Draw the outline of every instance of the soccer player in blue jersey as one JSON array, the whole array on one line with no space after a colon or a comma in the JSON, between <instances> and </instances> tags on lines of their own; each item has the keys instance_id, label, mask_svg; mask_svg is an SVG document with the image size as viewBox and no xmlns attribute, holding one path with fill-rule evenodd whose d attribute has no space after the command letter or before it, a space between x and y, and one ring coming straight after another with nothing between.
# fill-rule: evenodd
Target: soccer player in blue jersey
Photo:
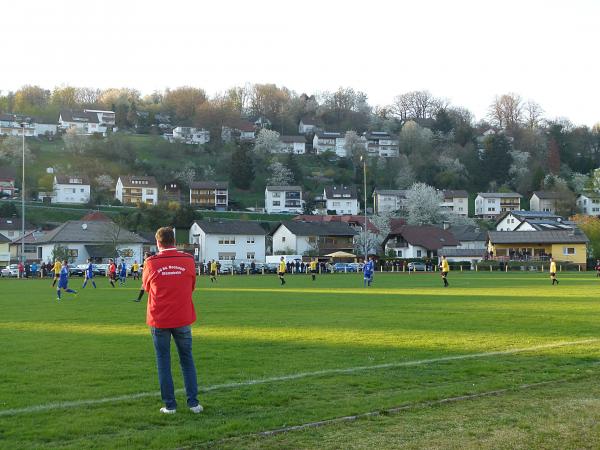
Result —
<instances>
[{"instance_id":1,"label":"soccer player in blue jersey","mask_svg":"<svg viewBox=\"0 0 600 450\"><path fill-rule=\"evenodd\" d=\"M374 264L372 260L373 259L366 260L363 266L363 273L364 277L363 286L366 287L370 287L373 280Z\"/></svg>"},{"instance_id":2,"label":"soccer player in blue jersey","mask_svg":"<svg viewBox=\"0 0 600 450\"><path fill-rule=\"evenodd\" d=\"M68 279L69 275L68 264L67 260L64 260L59 275L58 285L57 292L57 300L60 301L61 299L61 289L68 293L77 294L75 290L68 288Z\"/></svg>"},{"instance_id":3,"label":"soccer player in blue jersey","mask_svg":"<svg viewBox=\"0 0 600 450\"><path fill-rule=\"evenodd\" d=\"M119 272L119 282L120 286L125 286L126 277L127 273L127 267L125 262L122 258L120 265L119 266L120 271Z\"/></svg>"},{"instance_id":4,"label":"soccer player in blue jersey","mask_svg":"<svg viewBox=\"0 0 600 450\"><path fill-rule=\"evenodd\" d=\"M85 280L82 286L82 289L86 287L86 286L89 280L92 284L95 289L96 285L94 280L94 276L92 260L90 257L88 260L88 265L85 271Z\"/></svg>"}]
</instances>

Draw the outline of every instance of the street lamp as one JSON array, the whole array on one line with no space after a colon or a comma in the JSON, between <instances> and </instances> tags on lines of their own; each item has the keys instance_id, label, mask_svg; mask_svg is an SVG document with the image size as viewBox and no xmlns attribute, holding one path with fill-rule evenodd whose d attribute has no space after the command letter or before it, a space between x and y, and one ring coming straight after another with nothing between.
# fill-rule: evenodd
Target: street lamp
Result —
<instances>
[{"instance_id":1,"label":"street lamp","mask_svg":"<svg viewBox=\"0 0 600 450\"><path fill-rule=\"evenodd\" d=\"M363 226L364 240L364 261L366 265L368 257L367 231L367 201L366 168L366 159L365 155L360 155L360 161L363 162L363 177L364 183L363 187L364 193L364 222Z\"/></svg>"},{"instance_id":2,"label":"street lamp","mask_svg":"<svg viewBox=\"0 0 600 450\"><path fill-rule=\"evenodd\" d=\"M22 207L22 218L21 229L22 233L21 240L21 263L25 264L25 225L25 131L26 123L21 121L20 125L22 129L22 183L21 187Z\"/></svg>"}]
</instances>

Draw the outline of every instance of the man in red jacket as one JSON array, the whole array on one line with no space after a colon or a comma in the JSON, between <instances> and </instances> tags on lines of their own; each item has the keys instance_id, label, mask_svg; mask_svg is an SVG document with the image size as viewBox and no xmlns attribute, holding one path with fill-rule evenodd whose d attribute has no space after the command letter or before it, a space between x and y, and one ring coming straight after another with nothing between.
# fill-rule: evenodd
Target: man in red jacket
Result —
<instances>
[{"instance_id":1,"label":"man in red jacket","mask_svg":"<svg viewBox=\"0 0 600 450\"><path fill-rule=\"evenodd\" d=\"M177 348L187 396L187 405L193 413L200 413L203 409L197 400L198 391L196 369L193 361L191 324L195 322L196 316L192 299L196 276L194 259L191 255L178 251L175 246L175 238L173 229L169 227L162 227L155 234L159 253L145 260L143 275L143 289L148 292L147 323L151 328L156 355L159 381L162 399L165 405L159 412L173 415L176 411L176 401L171 371L170 350L172 335Z\"/></svg>"}]
</instances>

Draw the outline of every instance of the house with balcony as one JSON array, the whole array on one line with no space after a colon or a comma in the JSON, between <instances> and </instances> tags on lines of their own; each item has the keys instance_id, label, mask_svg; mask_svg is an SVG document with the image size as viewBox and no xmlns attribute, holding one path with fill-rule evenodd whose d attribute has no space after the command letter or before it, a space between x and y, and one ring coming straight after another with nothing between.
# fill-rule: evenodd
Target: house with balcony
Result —
<instances>
[{"instance_id":1,"label":"house with balcony","mask_svg":"<svg viewBox=\"0 0 600 450\"><path fill-rule=\"evenodd\" d=\"M600 194L596 192L591 191L587 191L582 193L577 197L576 202L577 209L583 214L593 216L600 216Z\"/></svg>"},{"instance_id":2,"label":"house with balcony","mask_svg":"<svg viewBox=\"0 0 600 450\"><path fill-rule=\"evenodd\" d=\"M373 131L371 132L366 132L362 135L365 140L365 147L368 155L383 157L399 157L399 141L398 137L382 131Z\"/></svg>"},{"instance_id":3,"label":"house with balcony","mask_svg":"<svg viewBox=\"0 0 600 450\"><path fill-rule=\"evenodd\" d=\"M222 221L195 221L189 229L189 244L194 246L197 261L206 262L213 260L219 261L223 264L238 264L243 261L247 265L252 262L265 263L266 245L266 231L256 221L224 220Z\"/></svg>"},{"instance_id":4,"label":"house with balcony","mask_svg":"<svg viewBox=\"0 0 600 450\"><path fill-rule=\"evenodd\" d=\"M520 204L522 195L512 192L507 193L479 193L475 200L475 216L480 218L495 219L502 214L509 211L520 210L521 208Z\"/></svg>"},{"instance_id":5,"label":"house with balcony","mask_svg":"<svg viewBox=\"0 0 600 450\"><path fill-rule=\"evenodd\" d=\"M51 198L52 203L86 204L90 202L90 183L87 177L76 175L55 175L53 182L53 194Z\"/></svg>"},{"instance_id":6,"label":"house with balcony","mask_svg":"<svg viewBox=\"0 0 600 450\"><path fill-rule=\"evenodd\" d=\"M11 167L0 167L0 197L11 197L15 195L16 190L15 186L16 176L16 170Z\"/></svg>"},{"instance_id":7,"label":"house with balcony","mask_svg":"<svg viewBox=\"0 0 600 450\"><path fill-rule=\"evenodd\" d=\"M360 209L358 200L356 187L352 186L335 185L325 187L322 200L324 213L328 214L345 215L357 215Z\"/></svg>"},{"instance_id":8,"label":"house with balcony","mask_svg":"<svg viewBox=\"0 0 600 450\"><path fill-rule=\"evenodd\" d=\"M543 211L552 213L556 213L557 209L557 205L560 201L563 196L559 192L543 191L534 191L530 199L530 210L535 211Z\"/></svg>"},{"instance_id":9,"label":"house with balcony","mask_svg":"<svg viewBox=\"0 0 600 450\"><path fill-rule=\"evenodd\" d=\"M350 225L340 222L314 222L286 221L280 223L272 232L272 246L273 254L284 253L299 255L304 255L321 256L338 251L353 252L354 237L359 234Z\"/></svg>"},{"instance_id":10,"label":"house with balcony","mask_svg":"<svg viewBox=\"0 0 600 450\"><path fill-rule=\"evenodd\" d=\"M280 141L280 145L278 153L297 154L306 154L306 138L302 135L295 136L291 135L281 135L279 139Z\"/></svg>"},{"instance_id":11,"label":"house with balcony","mask_svg":"<svg viewBox=\"0 0 600 450\"><path fill-rule=\"evenodd\" d=\"M468 193L463 190L445 190L441 193L443 194L443 199L440 205L441 208L447 211L458 215L468 217Z\"/></svg>"},{"instance_id":12,"label":"house with balcony","mask_svg":"<svg viewBox=\"0 0 600 450\"><path fill-rule=\"evenodd\" d=\"M96 110L74 110L66 109L60 111L58 122L59 122L59 128L64 131L74 130L75 134L84 135L101 134L105 136L109 127L113 126L106 122L100 120L105 117L103 113ZM114 122L114 117L107 116L106 120Z\"/></svg>"},{"instance_id":13,"label":"house with balcony","mask_svg":"<svg viewBox=\"0 0 600 450\"><path fill-rule=\"evenodd\" d=\"M161 189L160 196L160 200L163 200L167 202L173 202L180 203L182 199L182 187L180 182L176 180L171 181L163 184Z\"/></svg>"},{"instance_id":14,"label":"house with balcony","mask_svg":"<svg viewBox=\"0 0 600 450\"><path fill-rule=\"evenodd\" d=\"M190 205L197 208L206 209L213 209L219 211L227 211L229 197L228 186L228 182L210 181L192 182L190 186L189 199Z\"/></svg>"},{"instance_id":15,"label":"house with balcony","mask_svg":"<svg viewBox=\"0 0 600 450\"><path fill-rule=\"evenodd\" d=\"M589 240L585 234L578 229L571 230L521 232L517 231L488 231L487 249L490 255L497 259L516 260L547 260L552 256L557 263L571 263L579 265L583 271L586 267L587 247Z\"/></svg>"},{"instance_id":16,"label":"house with balcony","mask_svg":"<svg viewBox=\"0 0 600 450\"><path fill-rule=\"evenodd\" d=\"M377 189L375 189L372 196L373 198L374 210L375 214L387 213L388 212L404 211L406 208L406 196L407 190Z\"/></svg>"},{"instance_id":17,"label":"house with balcony","mask_svg":"<svg viewBox=\"0 0 600 450\"><path fill-rule=\"evenodd\" d=\"M158 185L155 178L151 176L141 176L129 175L127 176L120 176L117 181L115 192L115 198L124 204L130 204L134 205L142 203L153 205L158 204Z\"/></svg>"},{"instance_id":18,"label":"house with balcony","mask_svg":"<svg viewBox=\"0 0 600 450\"><path fill-rule=\"evenodd\" d=\"M172 135L170 135L170 141L181 142L186 144L195 145L202 145L210 142L210 131L202 128L187 127L183 126L178 126L172 130Z\"/></svg>"},{"instance_id":19,"label":"house with balcony","mask_svg":"<svg viewBox=\"0 0 600 450\"><path fill-rule=\"evenodd\" d=\"M316 154L321 154L325 152L330 152L334 153L339 157L344 157L348 156L345 147L345 133L326 131L316 131L313 141L313 149Z\"/></svg>"},{"instance_id":20,"label":"house with balcony","mask_svg":"<svg viewBox=\"0 0 600 450\"><path fill-rule=\"evenodd\" d=\"M447 249L455 249L460 243L449 230L433 225L408 225L400 224L392 227L388 235L383 241L383 245L386 255L392 254L396 257L401 258L432 258L437 257L439 251Z\"/></svg>"},{"instance_id":21,"label":"house with balcony","mask_svg":"<svg viewBox=\"0 0 600 450\"><path fill-rule=\"evenodd\" d=\"M19 114L0 114L0 136L22 136L24 131L26 137L53 136L57 134L58 125L55 123L50 123L49 121Z\"/></svg>"},{"instance_id":22,"label":"house with balcony","mask_svg":"<svg viewBox=\"0 0 600 450\"><path fill-rule=\"evenodd\" d=\"M253 142L256 137L256 128L255 124L246 120L240 119L222 126L221 133L221 140L226 143L235 142Z\"/></svg>"},{"instance_id":23,"label":"house with balcony","mask_svg":"<svg viewBox=\"0 0 600 450\"><path fill-rule=\"evenodd\" d=\"M302 188L299 186L267 186L265 189L265 210L267 214L284 213L302 214L303 210Z\"/></svg>"}]
</instances>

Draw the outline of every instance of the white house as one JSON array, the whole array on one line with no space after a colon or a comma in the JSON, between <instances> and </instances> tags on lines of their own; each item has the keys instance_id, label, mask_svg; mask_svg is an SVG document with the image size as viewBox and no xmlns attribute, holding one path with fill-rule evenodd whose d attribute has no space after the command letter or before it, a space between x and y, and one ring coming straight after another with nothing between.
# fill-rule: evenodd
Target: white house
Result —
<instances>
[{"instance_id":1,"label":"white house","mask_svg":"<svg viewBox=\"0 0 600 450\"><path fill-rule=\"evenodd\" d=\"M273 254L284 253L304 255L305 254L310 254L314 256L322 256L333 252L340 251L353 252L353 239L359 233L346 223L338 222L318 222L286 221L281 223L272 231L272 236Z\"/></svg>"},{"instance_id":2,"label":"white house","mask_svg":"<svg viewBox=\"0 0 600 450\"><path fill-rule=\"evenodd\" d=\"M318 129L318 125L315 119L314 119L306 117L302 119L301 119L298 126L298 130L299 134L307 134L311 132L316 132Z\"/></svg>"},{"instance_id":3,"label":"white house","mask_svg":"<svg viewBox=\"0 0 600 450\"><path fill-rule=\"evenodd\" d=\"M267 186L265 189L265 210L268 214L279 213L290 213L301 214L303 211L302 188L299 186Z\"/></svg>"},{"instance_id":4,"label":"white house","mask_svg":"<svg viewBox=\"0 0 600 450\"><path fill-rule=\"evenodd\" d=\"M114 127L116 124L116 113L112 111L108 110L100 110L84 109L84 112L88 113L92 113L97 115L99 123L106 127Z\"/></svg>"},{"instance_id":5,"label":"white house","mask_svg":"<svg viewBox=\"0 0 600 450\"><path fill-rule=\"evenodd\" d=\"M345 133L322 131L317 131L313 139L313 149L317 154L321 154L327 151L335 153L339 157L347 157L347 152L345 148Z\"/></svg>"},{"instance_id":6,"label":"white house","mask_svg":"<svg viewBox=\"0 0 600 450\"><path fill-rule=\"evenodd\" d=\"M78 176L73 176L55 175L53 183L53 195L51 199L51 203L65 203L82 204L89 203L90 199L90 183L86 177Z\"/></svg>"},{"instance_id":7,"label":"white house","mask_svg":"<svg viewBox=\"0 0 600 450\"><path fill-rule=\"evenodd\" d=\"M482 218L495 219L504 212L516 210L520 210L520 202L522 195L515 193L479 193L475 200L475 215Z\"/></svg>"},{"instance_id":8,"label":"white house","mask_svg":"<svg viewBox=\"0 0 600 450\"><path fill-rule=\"evenodd\" d=\"M392 253L399 258L432 258L438 256L438 252L442 250L455 249L459 246L459 242L450 231L444 229L433 225L400 225L393 228L385 239L383 243L386 255Z\"/></svg>"},{"instance_id":9,"label":"white house","mask_svg":"<svg viewBox=\"0 0 600 450\"><path fill-rule=\"evenodd\" d=\"M324 189L323 200L325 204L325 211L333 211L333 214L340 215L348 214L353 215L357 215L359 211L359 206L356 188L353 186L340 186L332 185L334 186L329 186Z\"/></svg>"},{"instance_id":10,"label":"white house","mask_svg":"<svg viewBox=\"0 0 600 450\"><path fill-rule=\"evenodd\" d=\"M306 154L306 140L304 136L296 136L282 135L279 137L280 143L280 147L278 152L281 153L302 154Z\"/></svg>"},{"instance_id":11,"label":"white house","mask_svg":"<svg viewBox=\"0 0 600 450\"><path fill-rule=\"evenodd\" d=\"M230 264L243 262L247 264L253 261L260 263L265 263L266 237L266 232L257 222L232 220L222 221L195 221L189 231L189 243L195 247L195 256L198 261L207 262L213 260L226 261Z\"/></svg>"},{"instance_id":12,"label":"white house","mask_svg":"<svg viewBox=\"0 0 600 450\"><path fill-rule=\"evenodd\" d=\"M179 141L188 144L197 144L202 145L210 142L210 131L205 129L201 129L192 127L185 127L179 126L174 128L172 132L172 140Z\"/></svg>"},{"instance_id":13,"label":"white house","mask_svg":"<svg viewBox=\"0 0 600 450\"><path fill-rule=\"evenodd\" d=\"M544 231L572 229L572 225L566 223L562 217L546 211L525 211L517 210L508 212L499 217L496 223L496 231Z\"/></svg>"},{"instance_id":14,"label":"white house","mask_svg":"<svg viewBox=\"0 0 600 450\"><path fill-rule=\"evenodd\" d=\"M143 258L143 247L146 242L142 237L123 228L113 222L107 221L79 221L67 221L53 230L45 234L37 240L38 258L42 261L48 262L52 261L55 247L63 247L67 249L69 263L76 265L85 263L89 257L98 262L106 261L110 258L122 258L129 266L135 261L141 262Z\"/></svg>"},{"instance_id":15,"label":"white house","mask_svg":"<svg viewBox=\"0 0 600 450\"><path fill-rule=\"evenodd\" d=\"M63 131L73 130L78 134L84 135L99 134L105 135L109 126L105 123L100 121L99 117L99 113L92 111L78 111L65 109L61 111L59 117L59 126Z\"/></svg>"},{"instance_id":16,"label":"white house","mask_svg":"<svg viewBox=\"0 0 600 450\"><path fill-rule=\"evenodd\" d=\"M22 136L24 131L26 137L52 136L57 134L57 124L47 123L48 121L37 119L27 116L15 114L0 114L0 135L9 136ZM24 123L24 127L20 126Z\"/></svg>"},{"instance_id":17,"label":"white house","mask_svg":"<svg viewBox=\"0 0 600 450\"><path fill-rule=\"evenodd\" d=\"M441 208L445 210L461 216L468 216L468 193L463 190L443 190L443 199L440 204Z\"/></svg>"},{"instance_id":18,"label":"white house","mask_svg":"<svg viewBox=\"0 0 600 450\"><path fill-rule=\"evenodd\" d=\"M124 204L136 204L143 203L155 205L158 203L158 185L154 177L150 176L120 176L117 181L115 192L115 198Z\"/></svg>"},{"instance_id":19,"label":"white house","mask_svg":"<svg viewBox=\"0 0 600 450\"><path fill-rule=\"evenodd\" d=\"M398 137L392 135L386 132L380 131L374 131L372 132L366 132L362 134L366 142L366 148L367 154L382 157L399 157L399 142Z\"/></svg>"},{"instance_id":20,"label":"white house","mask_svg":"<svg viewBox=\"0 0 600 450\"><path fill-rule=\"evenodd\" d=\"M406 196L407 190L375 189L373 193L374 212L377 214L388 212L401 211L406 208Z\"/></svg>"},{"instance_id":21,"label":"white house","mask_svg":"<svg viewBox=\"0 0 600 450\"><path fill-rule=\"evenodd\" d=\"M593 192L586 192L581 194L577 197L576 204L580 212L587 215L596 216L600 216L600 194Z\"/></svg>"},{"instance_id":22,"label":"white house","mask_svg":"<svg viewBox=\"0 0 600 450\"><path fill-rule=\"evenodd\" d=\"M19 239L22 235L22 222L20 218L16 217L0 217L0 234L11 240ZM32 225L25 221L25 234L29 233L35 229Z\"/></svg>"},{"instance_id":23,"label":"white house","mask_svg":"<svg viewBox=\"0 0 600 450\"><path fill-rule=\"evenodd\" d=\"M561 197L560 193L547 191L534 191L530 199L530 210L535 211L545 211L553 213L556 213L557 209L557 204Z\"/></svg>"},{"instance_id":24,"label":"white house","mask_svg":"<svg viewBox=\"0 0 600 450\"><path fill-rule=\"evenodd\" d=\"M222 142L232 142L237 140L242 141L253 141L256 137L256 128L255 124L246 120L241 119L227 125L222 126L221 136Z\"/></svg>"}]
</instances>

